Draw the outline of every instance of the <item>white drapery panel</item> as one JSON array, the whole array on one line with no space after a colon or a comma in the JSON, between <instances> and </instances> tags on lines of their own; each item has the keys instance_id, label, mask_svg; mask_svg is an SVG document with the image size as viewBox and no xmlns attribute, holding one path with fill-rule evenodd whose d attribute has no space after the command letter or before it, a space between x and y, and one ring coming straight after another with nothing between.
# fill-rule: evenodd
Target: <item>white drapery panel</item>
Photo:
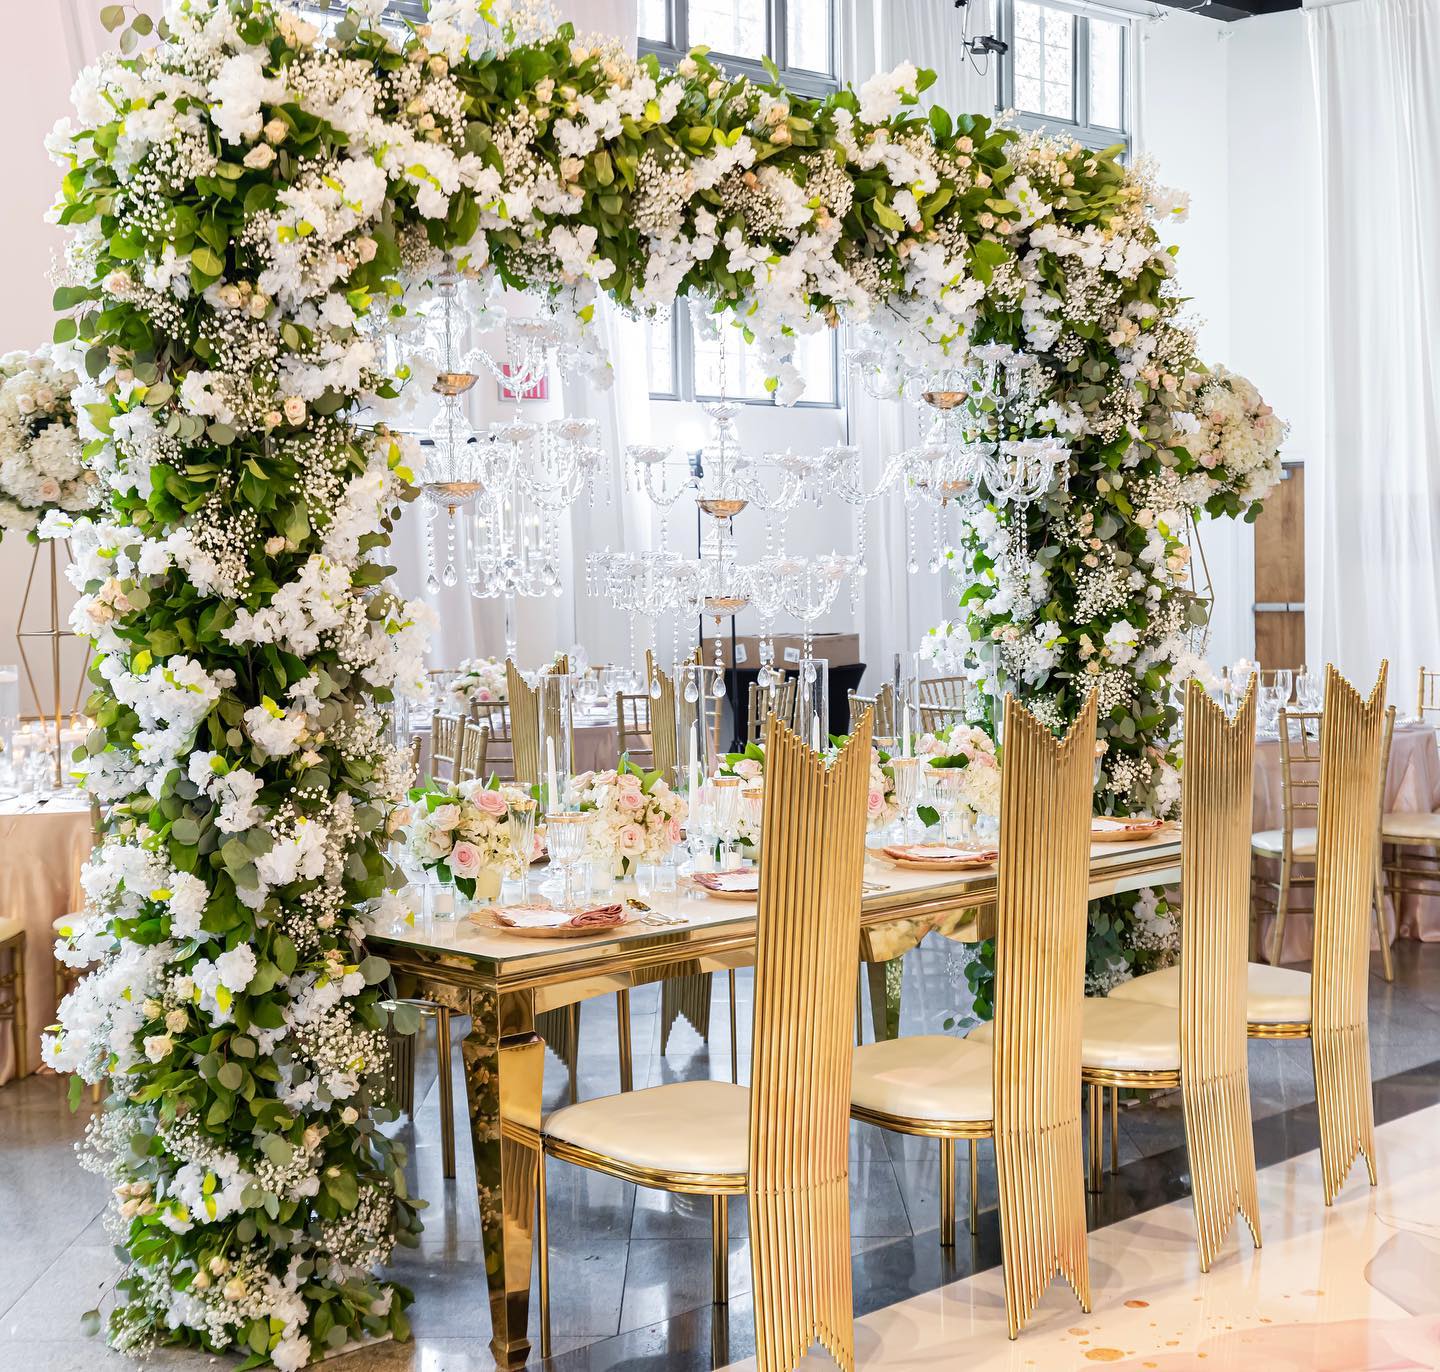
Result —
<instances>
[{"instance_id":1,"label":"white drapery panel","mask_svg":"<svg viewBox=\"0 0 1440 1372\"><path fill-rule=\"evenodd\" d=\"M961 46L964 12L938 0L854 0L840 7L841 77L857 86L875 72L888 71L906 60L938 71L938 82L920 97L952 112L994 114L994 68L980 69ZM863 655L868 665L865 687L871 691L890 678L895 655L914 653L927 629L957 615L950 579L926 571L929 545L928 510L921 510L920 571L912 576L907 570L904 506L896 493L890 493L871 512L860 628ZM872 399L852 383L849 399L850 441L861 449L872 487L889 457L918 441L925 421L912 405ZM973 36L994 32L991 0L971 0L969 33Z\"/></svg>"},{"instance_id":2,"label":"white drapery panel","mask_svg":"<svg viewBox=\"0 0 1440 1372\"><path fill-rule=\"evenodd\" d=\"M1318 606L1318 660L1332 661L1354 681L1369 683L1382 657L1391 659L1392 699L1409 710L1419 665L1440 666L1440 375L1433 329L1440 314L1440 271L1435 252L1440 212L1440 5L1433 0L1357 0L1310 10L1308 22L1320 128L1324 345L1325 438L1320 482Z\"/></svg>"}]
</instances>

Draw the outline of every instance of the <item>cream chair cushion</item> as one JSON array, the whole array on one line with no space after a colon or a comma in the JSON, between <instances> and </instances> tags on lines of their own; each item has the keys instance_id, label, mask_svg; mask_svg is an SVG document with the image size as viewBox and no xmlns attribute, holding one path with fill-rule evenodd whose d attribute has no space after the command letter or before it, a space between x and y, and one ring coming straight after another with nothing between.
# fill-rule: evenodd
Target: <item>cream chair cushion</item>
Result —
<instances>
[{"instance_id":1,"label":"cream chair cushion","mask_svg":"<svg viewBox=\"0 0 1440 1372\"><path fill-rule=\"evenodd\" d=\"M1311 974L1302 971L1259 963L1249 963L1247 969L1247 1020L1252 1023L1301 1023L1310 1021ZM1179 967L1173 966L1127 981L1110 992L1109 999L1151 1003L1177 1010L1179 1001Z\"/></svg>"},{"instance_id":2,"label":"cream chair cushion","mask_svg":"<svg viewBox=\"0 0 1440 1372\"><path fill-rule=\"evenodd\" d=\"M542 1131L545 1136L583 1148L627 1166L658 1171L744 1176L748 1165L749 1092L746 1088L720 1081L695 1081L675 1083L588 1100L558 1110L545 1121Z\"/></svg>"},{"instance_id":3,"label":"cream chair cushion","mask_svg":"<svg viewBox=\"0 0 1440 1372\"><path fill-rule=\"evenodd\" d=\"M1135 1000L1125 1001L1106 998L1088 998L1083 1002L1082 1067L1118 1071L1173 1072L1180 1069L1180 1050L1178 1016L1175 1008Z\"/></svg>"},{"instance_id":4,"label":"cream chair cushion","mask_svg":"<svg viewBox=\"0 0 1440 1372\"><path fill-rule=\"evenodd\" d=\"M1410 839L1440 844L1440 813L1395 812L1384 814L1382 829L1383 837L1388 840Z\"/></svg>"},{"instance_id":5,"label":"cream chair cushion","mask_svg":"<svg viewBox=\"0 0 1440 1372\"><path fill-rule=\"evenodd\" d=\"M891 1117L937 1122L960 1121L990 1121L993 1117L993 1077L992 1054L989 1044L942 1035L918 1035L864 1045L855 1049L852 1071L852 1105Z\"/></svg>"},{"instance_id":6,"label":"cream chair cushion","mask_svg":"<svg viewBox=\"0 0 1440 1372\"><path fill-rule=\"evenodd\" d=\"M1279 858L1283 854L1284 833L1283 829L1271 829L1252 833L1252 851ZM1312 828L1296 828L1293 835L1292 852L1294 857L1313 858L1316 850L1316 830Z\"/></svg>"},{"instance_id":7,"label":"cream chair cushion","mask_svg":"<svg viewBox=\"0 0 1440 1372\"><path fill-rule=\"evenodd\" d=\"M24 927L19 917L0 917L0 943L4 943L22 932Z\"/></svg>"}]
</instances>

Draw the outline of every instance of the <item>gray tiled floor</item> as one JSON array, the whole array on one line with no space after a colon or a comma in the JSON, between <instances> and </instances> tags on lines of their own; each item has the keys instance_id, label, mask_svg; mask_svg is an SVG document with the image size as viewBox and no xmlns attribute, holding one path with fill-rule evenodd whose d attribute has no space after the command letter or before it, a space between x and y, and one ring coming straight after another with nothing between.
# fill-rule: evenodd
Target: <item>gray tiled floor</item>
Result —
<instances>
[{"instance_id":1,"label":"gray tiled floor","mask_svg":"<svg viewBox=\"0 0 1440 1372\"><path fill-rule=\"evenodd\" d=\"M700 1321L708 1330L709 1202L654 1193L552 1162L549 1177L557 1364L561 1367L692 1366ZM40 1372L93 1372L131 1364L79 1335L79 1314L97 1302L117 1270L97 1218L107 1198L103 1182L78 1170L69 1151L84 1121L70 1117L59 1080L34 1077L0 1091L0 1368ZM462 1134L457 1182L445 1184L440 1174L433 1053L422 1053L419 1121L400 1130L412 1147L411 1186L430 1201L422 1247L397 1257L396 1275L415 1290L414 1346L369 1349L347 1361L360 1372L489 1372L488 1326L473 1179ZM852 1134L852 1201L857 1293L863 1285L867 1309L897 1300L955 1276L954 1259L942 1255L936 1242L938 1169L934 1144L856 1125ZM1372 1049L1377 1080L1440 1059L1440 945L1399 945L1395 986L1372 979ZM709 1050L683 1024L672 1037L668 1058L658 1056L658 988L636 992L631 1000L636 1084L730 1074L724 979L718 979ZM903 1033L936 1032L965 996L959 959L949 945L932 941L906 960ZM1250 1061L1255 1117L1270 1117L1314 1099L1307 1043L1253 1043ZM1183 1141L1178 1100L1172 1095L1122 1113L1121 1163L1166 1154ZM614 1000L587 1002L582 1023L581 1097L616 1091ZM730 1205L732 1336L749 1322L749 1276L744 1205ZM547 1064L546 1106L564 1103L565 1073L554 1061ZM157 1365L185 1369L217 1366L208 1355L163 1354ZM993 1206L994 1178L988 1148L981 1146L981 1206ZM740 978L741 1053L748 1052L749 978ZM624 1335L624 1359L607 1361L599 1354L616 1335ZM563 1355L583 1347L592 1351L576 1361Z\"/></svg>"}]
</instances>

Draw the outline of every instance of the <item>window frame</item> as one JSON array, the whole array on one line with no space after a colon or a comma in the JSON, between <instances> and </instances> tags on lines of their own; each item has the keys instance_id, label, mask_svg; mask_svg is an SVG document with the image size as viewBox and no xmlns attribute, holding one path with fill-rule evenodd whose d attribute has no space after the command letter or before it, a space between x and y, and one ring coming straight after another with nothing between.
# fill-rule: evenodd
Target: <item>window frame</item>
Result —
<instances>
[{"instance_id":1,"label":"window frame","mask_svg":"<svg viewBox=\"0 0 1440 1372\"><path fill-rule=\"evenodd\" d=\"M788 60L788 13L790 0L765 0L766 34L766 52L779 70L781 84L797 94L820 99L838 89L838 0L826 0L829 10L829 70L825 72L790 66ZM638 50L640 55L654 54L664 68L672 68L688 54L692 46L689 36L689 0L662 0L666 18L666 37L662 39L639 35ZM735 76L743 75L758 83L769 84L770 77L760 59L713 49L710 55Z\"/></svg>"},{"instance_id":2,"label":"window frame","mask_svg":"<svg viewBox=\"0 0 1440 1372\"><path fill-rule=\"evenodd\" d=\"M1011 112L1016 127L1069 137L1097 151L1120 144L1127 159L1135 146L1135 16L1127 11L1059 0L1028 0L1043 8L1068 12L1074 19L1072 62L1073 120L1017 109L1014 98L1016 37L1014 10L1015 0L996 0L997 35L1007 44L1007 51L996 64L996 109ZM1122 129L1090 122L1090 22L1097 17L1102 22L1118 24L1122 31L1120 58L1121 108Z\"/></svg>"},{"instance_id":3,"label":"window frame","mask_svg":"<svg viewBox=\"0 0 1440 1372\"><path fill-rule=\"evenodd\" d=\"M788 19L791 0L765 0L766 52L778 70L780 82L789 92L820 100L839 89L839 8L837 0L826 0L829 11L829 72L820 72L788 65ZM696 390L694 327L687 300L679 298L672 308L669 323L671 346L671 390L649 392L651 400L710 404L721 397ZM673 69L690 52L689 25L690 0L661 0L666 22L665 39L639 35L637 49L640 55L655 55L662 68ZM710 55L731 74L746 77L759 84L769 85L772 79L761 60L713 49ZM831 398L823 401L800 399L793 408L843 409L842 377L838 339L831 333ZM773 395L762 397L726 396L728 402L756 406L772 406L779 404Z\"/></svg>"}]
</instances>

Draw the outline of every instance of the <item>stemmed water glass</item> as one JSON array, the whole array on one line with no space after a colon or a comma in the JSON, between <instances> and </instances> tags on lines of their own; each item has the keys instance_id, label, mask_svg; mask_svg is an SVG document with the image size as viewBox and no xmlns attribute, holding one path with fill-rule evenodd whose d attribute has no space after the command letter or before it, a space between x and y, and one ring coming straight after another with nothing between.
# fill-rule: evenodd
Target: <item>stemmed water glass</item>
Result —
<instances>
[{"instance_id":1,"label":"stemmed water glass","mask_svg":"<svg viewBox=\"0 0 1440 1372\"><path fill-rule=\"evenodd\" d=\"M507 813L507 826L509 841L519 866L520 904L528 903L529 885L529 869L533 855L537 805L535 801L525 798L518 798L511 803Z\"/></svg>"},{"instance_id":2,"label":"stemmed water glass","mask_svg":"<svg viewBox=\"0 0 1440 1372\"><path fill-rule=\"evenodd\" d=\"M726 849L721 863L722 869L738 864L738 823L740 818L743 795L743 779L737 776L720 776L711 781L715 833L718 840Z\"/></svg>"},{"instance_id":3,"label":"stemmed water glass","mask_svg":"<svg viewBox=\"0 0 1440 1372\"><path fill-rule=\"evenodd\" d=\"M962 778L958 769L931 766L926 768L924 779L926 800L939 814L941 822L941 837L946 841L951 841L954 824L954 818L959 799L959 791Z\"/></svg>"},{"instance_id":4,"label":"stemmed water glass","mask_svg":"<svg viewBox=\"0 0 1440 1372\"><path fill-rule=\"evenodd\" d=\"M562 876L564 909L572 909L574 905L574 884L575 868L584 858L590 828L594 817L592 811L550 813L547 820L547 843L552 863L560 868Z\"/></svg>"},{"instance_id":5,"label":"stemmed water glass","mask_svg":"<svg viewBox=\"0 0 1440 1372\"><path fill-rule=\"evenodd\" d=\"M1274 675L1274 689L1278 708L1282 708L1288 705L1292 696L1294 675L1291 669L1277 669Z\"/></svg>"},{"instance_id":6,"label":"stemmed water glass","mask_svg":"<svg viewBox=\"0 0 1440 1372\"><path fill-rule=\"evenodd\" d=\"M892 768L895 801L898 813L901 841L907 841L911 835L918 798L921 759L911 756L892 756L888 765Z\"/></svg>"}]
</instances>

